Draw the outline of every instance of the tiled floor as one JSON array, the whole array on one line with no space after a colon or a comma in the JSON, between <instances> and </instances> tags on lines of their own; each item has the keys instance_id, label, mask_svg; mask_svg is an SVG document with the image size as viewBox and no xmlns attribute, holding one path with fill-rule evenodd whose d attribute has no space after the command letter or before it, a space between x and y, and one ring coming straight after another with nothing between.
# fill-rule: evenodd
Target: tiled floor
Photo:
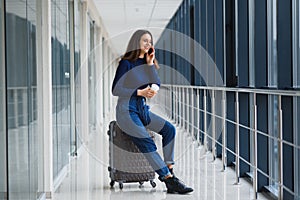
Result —
<instances>
[{"instance_id":1,"label":"tiled floor","mask_svg":"<svg viewBox=\"0 0 300 200\"><path fill-rule=\"evenodd\" d=\"M81 150L81 155L72 160L69 170L69 173L54 195L54 200L109 200L116 200L123 199L138 200L173 199L218 200L246 200L253 199L253 192L251 184L241 178L240 185L235 185L235 173L231 168L227 168L225 172L222 172L221 161L218 159L212 162L212 154L203 152L203 148L199 148L188 134L178 129L177 132L175 157L176 159L175 171L176 175L182 179L185 183L194 188L194 192L190 194L186 195L167 194L166 189L163 183L156 179L157 186L153 189L148 182L144 183L143 187L139 187L139 183L132 183L124 184L123 190L120 190L117 183L112 190L109 185L110 181L108 171L108 137L105 132L92 135L92 138L87 146ZM268 199L261 194L258 194L258 199ZM157 140L158 149L161 150L159 147L160 144ZM161 139L157 136L156 140Z\"/></svg>"}]
</instances>

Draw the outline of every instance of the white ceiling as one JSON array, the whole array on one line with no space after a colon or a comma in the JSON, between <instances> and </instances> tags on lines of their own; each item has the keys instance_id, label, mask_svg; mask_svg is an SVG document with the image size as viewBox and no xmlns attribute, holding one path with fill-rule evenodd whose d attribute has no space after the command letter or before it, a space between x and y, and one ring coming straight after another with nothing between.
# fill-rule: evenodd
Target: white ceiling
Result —
<instances>
[{"instance_id":1,"label":"white ceiling","mask_svg":"<svg viewBox=\"0 0 300 200\"><path fill-rule=\"evenodd\" d=\"M106 29L109 35L111 42L119 55L124 53L131 35L136 30L140 28L146 29L150 30L153 35L154 42L158 39L161 33L169 21L176 11L180 4L181 4L182 0L94 0L96 6L100 14Z\"/></svg>"}]
</instances>

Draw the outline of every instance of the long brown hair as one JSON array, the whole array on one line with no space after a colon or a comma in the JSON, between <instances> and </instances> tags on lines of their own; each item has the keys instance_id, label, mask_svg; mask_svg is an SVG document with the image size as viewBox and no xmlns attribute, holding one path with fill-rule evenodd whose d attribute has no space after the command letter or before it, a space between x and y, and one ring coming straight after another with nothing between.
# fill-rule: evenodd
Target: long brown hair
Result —
<instances>
[{"instance_id":1,"label":"long brown hair","mask_svg":"<svg viewBox=\"0 0 300 200\"><path fill-rule=\"evenodd\" d=\"M149 34L151 37L151 44L153 47L153 37L151 33L147 30L142 30L142 29L134 32L130 39L127 47L126 52L123 56L122 59L128 60L132 62L137 60L139 58L141 51L140 47L140 43L141 37L145 34ZM154 62L155 66L157 69L159 68L157 60L155 58ZM145 54L144 58L145 60L145 56L146 56Z\"/></svg>"}]
</instances>

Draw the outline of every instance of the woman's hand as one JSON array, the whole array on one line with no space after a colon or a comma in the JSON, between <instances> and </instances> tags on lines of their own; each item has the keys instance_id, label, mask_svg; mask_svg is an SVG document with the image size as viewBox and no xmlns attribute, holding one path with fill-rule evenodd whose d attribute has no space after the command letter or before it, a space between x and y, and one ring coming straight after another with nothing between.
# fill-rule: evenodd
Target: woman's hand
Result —
<instances>
[{"instance_id":1,"label":"woman's hand","mask_svg":"<svg viewBox=\"0 0 300 200\"><path fill-rule=\"evenodd\" d=\"M154 63L155 55L155 51L154 47L152 47L148 50L148 53L149 52L151 48L152 48L153 51L149 54L149 53L146 54L146 61L148 65L153 65Z\"/></svg>"},{"instance_id":2,"label":"woman's hand","mask_svg":"<svg viewBox=\"0 0 300 200\"><path fill-rule=\"evenodd\" d=\"M157 93L158 92L153 90L149 87L147 87L143 89L138 89L137 91L137 95L140 96L142 96L146 98L150 98L154 97Z\"/></svg>"}]
</instances>

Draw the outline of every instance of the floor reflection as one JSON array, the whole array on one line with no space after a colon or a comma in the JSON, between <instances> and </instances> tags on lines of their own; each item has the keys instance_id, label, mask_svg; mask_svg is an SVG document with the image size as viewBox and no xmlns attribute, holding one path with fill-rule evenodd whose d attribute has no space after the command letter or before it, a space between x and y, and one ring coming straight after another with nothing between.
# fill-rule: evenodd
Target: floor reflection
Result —
<instances>
[{"instance_id":1,"label":"floor reflection","mask_svg":"<svg viewBox=\"0 0 300 200\"><path fill-rule=\"evenodd\" d=\"M156 199L163 200L185 199L218 200L245 200L253 199L253 193L252 186L246 181L241 179L241 185L235 185L235 173L230 167L224 172L222 172L222 164L220 159L213 161L211 153L206 153L202 147L199 148L189 135L178 128L177 132L175 158L176 163L175 170L176 175L186 183L194 188L194 192L190 194L186 195L167 194L165 186L156 178L155 182L157 183L156 188L152 188L149 182L145 182L141 188L138 183L124 183L124 189L120 190L117 182L112 190L109 185L110 182L109 175L107 168L108 166L108 137L105 132L91 135L91 139L88 144L82 148L78 157L73 159L71 163L68 175L54 195L54 200L78 200L87 199L91 200L95 199L108 199L113 200L126 199L131 200L135 199L152 200ZM259 199L268 199L259 193ZM157 139L158 144L159 146L159 137ZM160 152L162 148L158 148Z\"/></svg>"}]
</instances>

